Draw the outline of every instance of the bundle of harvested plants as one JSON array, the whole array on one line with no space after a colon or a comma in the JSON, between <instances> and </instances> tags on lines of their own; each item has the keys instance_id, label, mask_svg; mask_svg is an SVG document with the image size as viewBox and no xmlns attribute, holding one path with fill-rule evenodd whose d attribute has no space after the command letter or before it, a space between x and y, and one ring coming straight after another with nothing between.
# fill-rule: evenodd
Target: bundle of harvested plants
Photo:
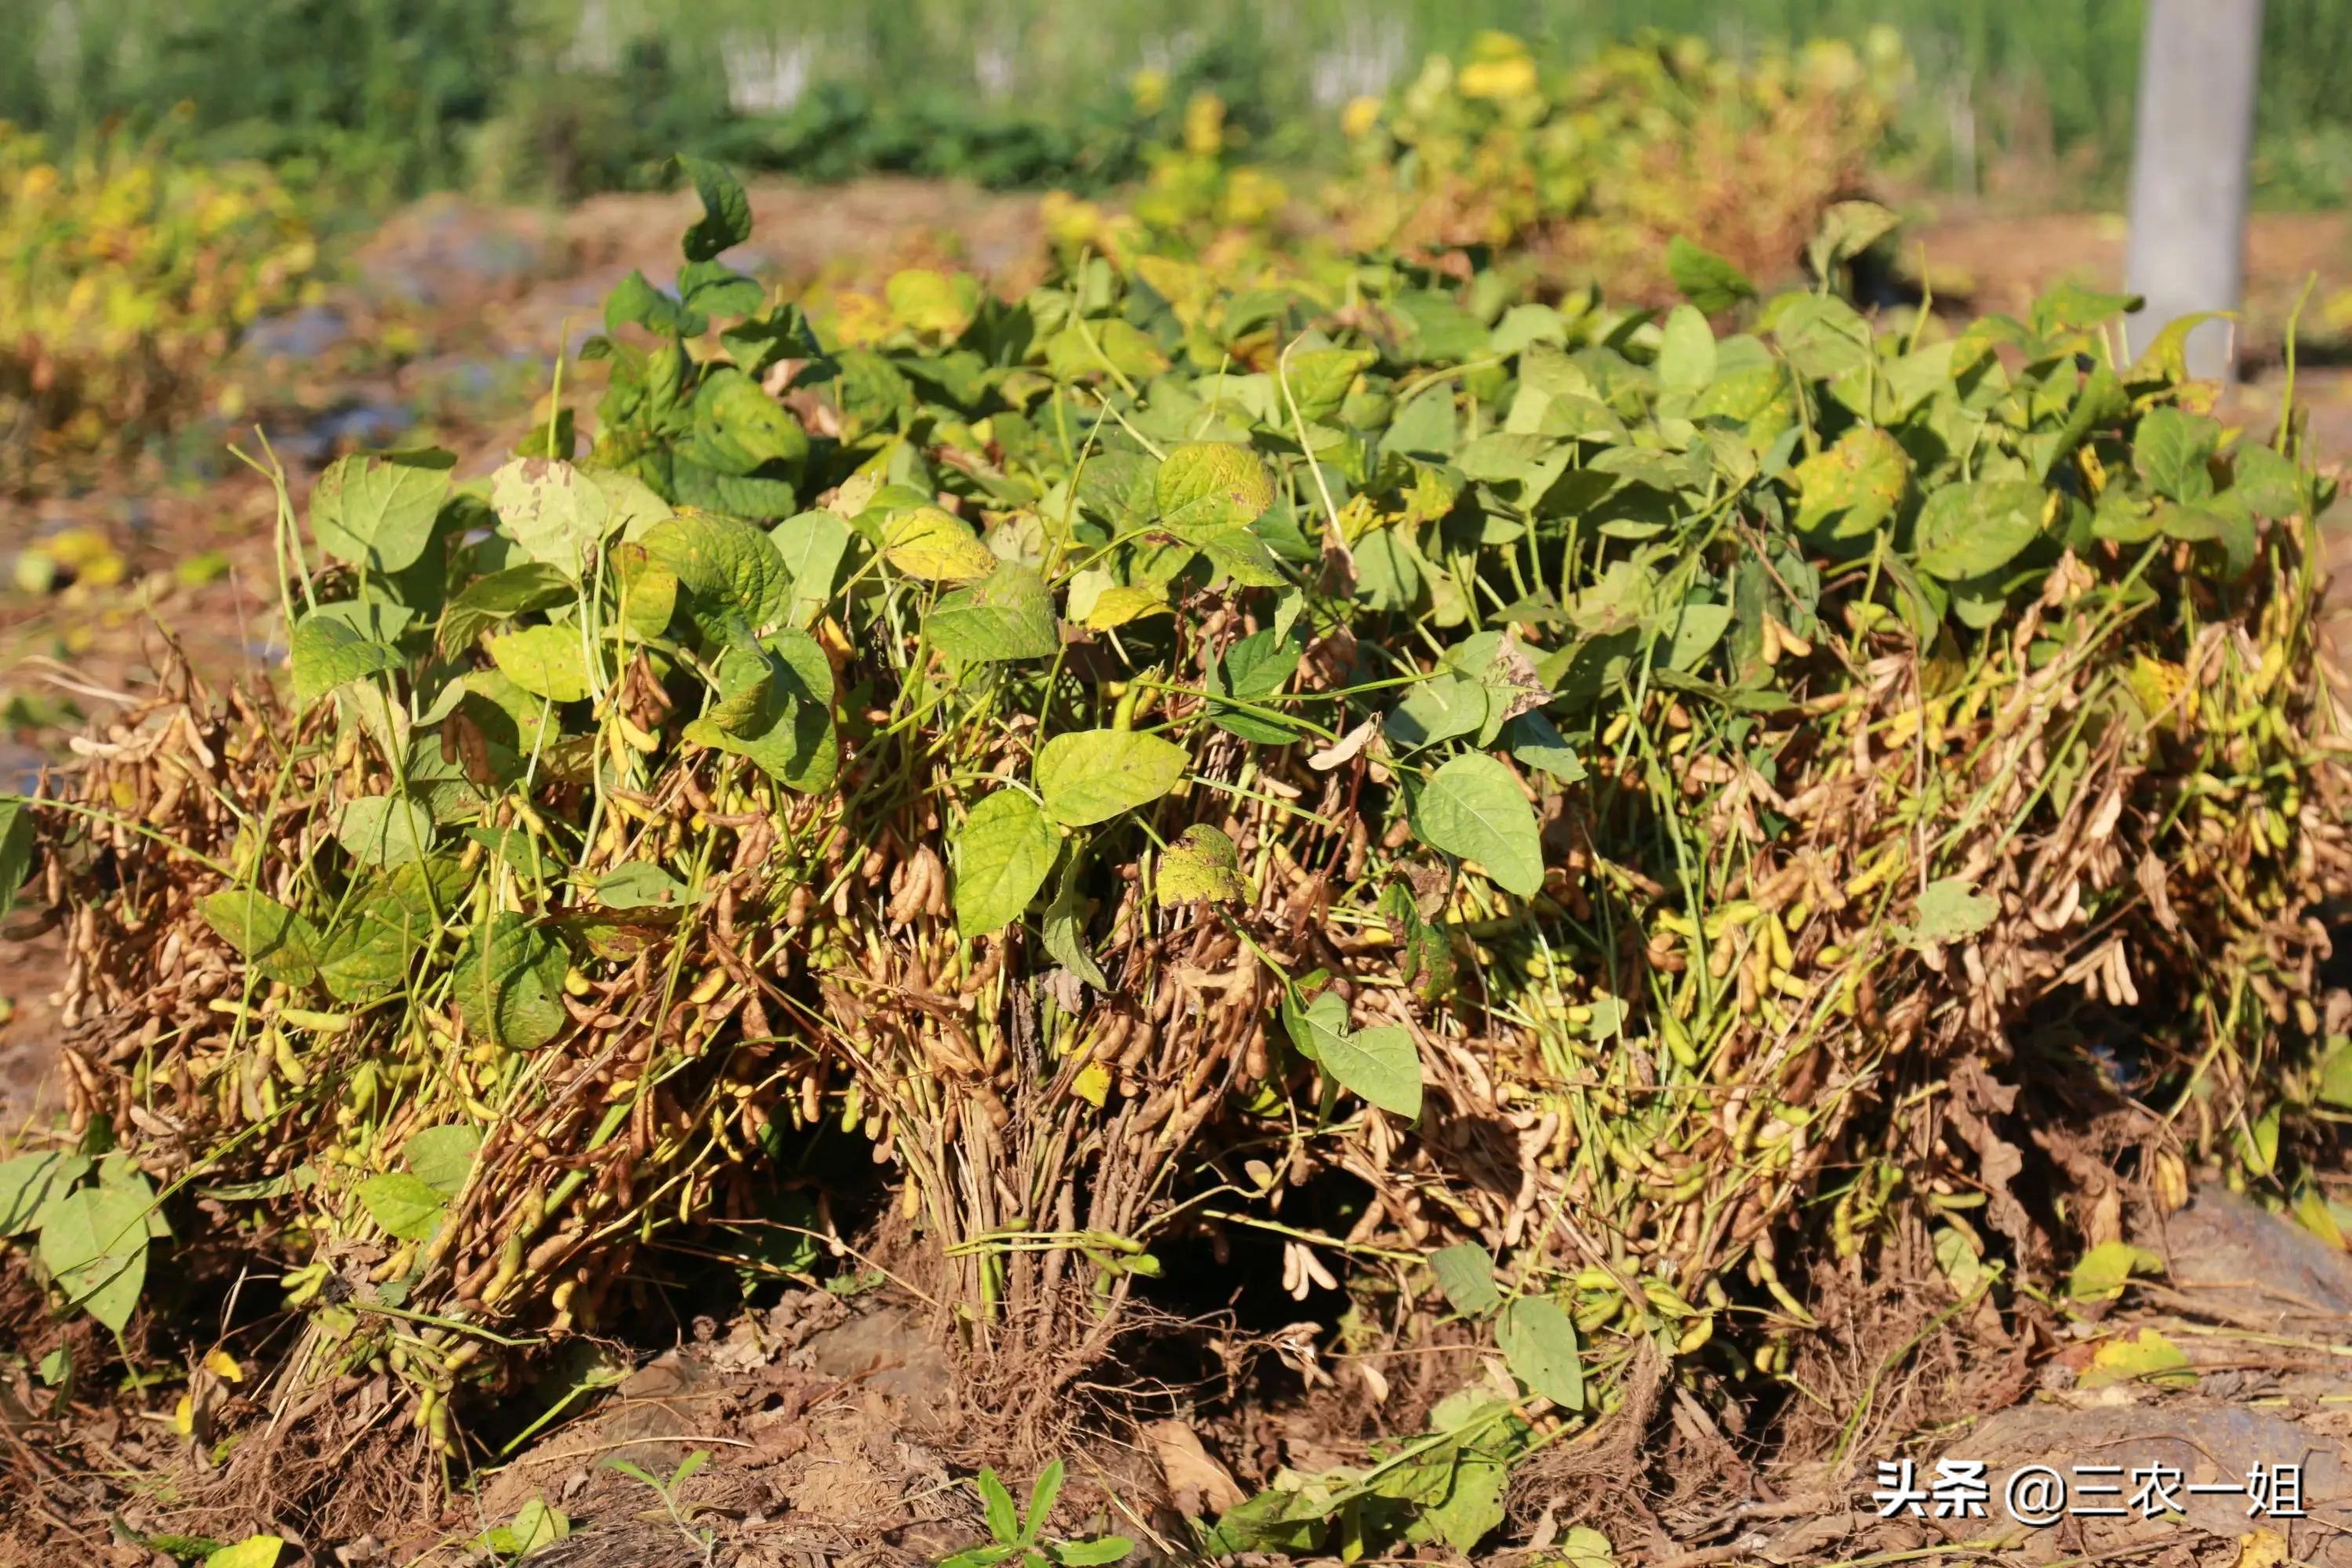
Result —
<instances>
[{"instance_id":1,"label":"bundle of harvested plants","mask_svg":"<svg viewBox=\"0 0 2352 1568\"><path fill-rule=\"evenodd\" d=\"M1663 315L1481 302L1404 265L1368 263L1343 308L1293 290L1179 300L1098 258L1013 303L908 273L878 342L836 352L718 259L750 226L733 182L697 164L705 204L673 296L634 276L608 304L600 429L583 459L562 418L484 482L427 452L346 459L281 524L291 682L214 701L184 686L79 745L84 765L25 809L41 831L35 886L68 931L74 1151L38 1154L46 1208L19 1207L62 1303L126 1322L162 1214L283 1262L282 1307L302 1328L275 1391L396 1377L425 1441L458 1450L468 1398L513 1376L517 1344L608 1326L629 1304L626 1257L659 1233L775 1226L774 1168L835 1127L888 1165L971 1386L1042 1441L1165 1284L1167 1249L1277 1237L1288 1293L1349 1306L1293 1328L1284 1354L1316 1374L1370 1333L1490 1334L1511 1374L1439 1405L1430 1433L1359 1471L1297 1479L1227 1516L1225 1544L1313 1546L1328 1529L1471 1544L1498 1522L1507 1467L1668 1373L1706 1389L1771 1387L1814 1322L1790 1263L1929 1243L1963 1294L2041 1279L2112 1220L2111 1205L2047 1205L2021 1185L2021 1083L2052 1122L2180 1102L2136 1126L2154 1186L2264 1125L2264 1173L2292 1175L2315 1069L2321 902L2346 890L2342 717L2313 669L2314 520L2330 497L2294 453L2221 425L2168 335L2136 364L2115 352L2116 298L2062 291L2021 321L1873 323L1827 288L1761 302L1727 261L1682 247L1692 304ZM1327 1171L1370 1194L1335 1227L1285 1202Z\"/></svg>"}]
</instances>

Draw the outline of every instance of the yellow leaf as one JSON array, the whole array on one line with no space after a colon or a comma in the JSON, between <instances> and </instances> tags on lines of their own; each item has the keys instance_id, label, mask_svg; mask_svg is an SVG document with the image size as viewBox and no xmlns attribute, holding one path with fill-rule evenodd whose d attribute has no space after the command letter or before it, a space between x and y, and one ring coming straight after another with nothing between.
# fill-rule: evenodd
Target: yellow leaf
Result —
<instances>
[{"instance_id":1,"label":"yellow leaf","mask_svg":"<svg viewBox=\"0 0 2352 1568\"><path fill-rule=\"evenodd\" d=\"M194 1406L192 1394L182 1394L175 1405L173 1417L173 1429L182 1436L193 1436L194 1418Z\"/></svg>"},{"instance_id":2,"label":"yellow leaf","mask_svg":"<svg viewBox=\"0 0 2352 1568\"><path fill-rule=\"evenodd\" d=\"M1162 854L1155 880L1157 900L1162 907L1192 901L1231 902L1244 899L1247 889L1239 869L1237 848L1231 837L1214 826L1196 823Z\"/></svg>"},{"instance_id":3,"label":"yellow leaf","mask_svg":"<svg viewBox=\"0 0 2352 1568\"><path fill-rule=\"evenodd\" d=\"M226 1382L241 1383L245 1374L241 1364L225 1350L216 1348L207 1352L203 1361L204 1367Z\"/></svg>"},{"instance_id":4,"label":"yellow leaf","mask_svg":"<svg viewBox=\"0 0 2352 1568\"><path fill-rule=\"evenodd\" d=\"M2233 1568L2279 1568L2288 1561L2288 1542L2284 1537L2268 1528L2258 1528L2238 1538L2240 1551Z\"/></svg>"},{"instance_id":5,"label":"yellow leaf","mask_svg":"<svg viewBox=\"0 0 2352 1568\"><path fill-rule=\"evenodd\" d=\"M1111 1085L1111 1074L1101 1062L1090 1062L1076 1075L1072 1084L1072 1092L1079 1099L1099 1110L1104 1104Z\"/></svg>"},{"instance_id":6,"label":"yellow leaf","mask_svg":"<svg viewBox=\"0 0 2352 1568\"><path fill-rule=\"evenodd\" d=\"M1169 606L1161 598L1144 588L1123 585L1113 585L1102 590L1088 608L1083 624L1092 630L1108 630L1152 614L1169 613Z\"/></svg>"},{"instance_id":7,"label":"yellow leaf","mask_svg":"<svg viewBox=\"0 0 2352 1568\"><path fill-rule=\"evenodd\" d=\"M997 557L981 542L969 525L939 507L915 507L893 518L886 527L884 555L892 566L909 576L930 582L971 582L991 575L998 564Z\"/></svg>"},{"instance_id":8,"label":"yellow leaf","mask_svg":"<svg viewBox=\"0 0 2352 1568\"><path fill-rule=\"evenodd\" d=\"M960 336L971 321L978 302L978 284L967 274L952 278L928 268L908 268L894 274L886 284L885 294L892 312L902 324L916 331L935 333L947 339Z\"/></svg>"},{"instance_id":9,"label":"yellow leaf","mask_svg":"<svg viewBox=\"0 0 2352 1568\"><path fill-rule=\"evenodd\" d=\"M2195 1386L2198 1377L2182 1352L2168 1338L2150 1327L2136 1334L2111 1339L2100 1346L2078 1382L2081 1388L2087 1390L2120 1384L2139 1384L2159 1388Z\"/></svg>"},{"instance_id":10,"label":"yellow leaf","mask_svg":"<svg viewBox=\"0 0 2352 1568\"><path fill-rule=\"evenodd\" d=\"M2347 1248L2347 1237L2326 1199L2316 1188L2305 1189L2294 1203L2294 1215L2303 1226L2340 1251Z\"/></svg>"}]
</instances>

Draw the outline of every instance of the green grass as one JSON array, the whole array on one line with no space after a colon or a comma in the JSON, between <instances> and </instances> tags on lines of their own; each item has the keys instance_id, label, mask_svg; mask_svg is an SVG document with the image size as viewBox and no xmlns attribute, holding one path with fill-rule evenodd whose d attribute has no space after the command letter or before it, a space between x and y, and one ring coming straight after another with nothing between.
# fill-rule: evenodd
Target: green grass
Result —
<instances>
[{"instance_id":1,"label":"green grass","mask_svg":"<svg viewBox=\"0 0 2352 1568\"><path fill-rule=\"evenodd\" d=\"M1700 33L1733 48L1895 26L1920 62L1906 126L1929 179L1967 187L2004 163L2055 169L2081 196L2112 195L2128 157L2141 7L2112 0L1592 0L1570 8L1532 0L1299 0L1276 6L1216 0L1181 8L1181 25L1160 0L910 0L883 8L742 0L56 0L35 14L33 47L0 58L0 117L72 133L113 116L146 117L185 99L217 149L313 161L342 184L391 191L469 182L562 191L631 184L677 144L720 145L741 104L775 104L820 83L843 90L848 117L886 123L880 144L826 142L851 163L921 159L960 133L976 149L967 173L1004 184L1053 180L1057 162L1118 173L1057 130L1116 110L1132 72L1201 58L1218 88L1274 134L1268 152L1294 153L1328 142L1315 128L1339 99L1406 77L1427 52L1457 47L1479 27L1509 28L1573 51L1647 26ZM2291 205L2341 201L2352 154L2352 0L2271 0L2261 110L2265 196Z\"/></svg>"}]
</instances>

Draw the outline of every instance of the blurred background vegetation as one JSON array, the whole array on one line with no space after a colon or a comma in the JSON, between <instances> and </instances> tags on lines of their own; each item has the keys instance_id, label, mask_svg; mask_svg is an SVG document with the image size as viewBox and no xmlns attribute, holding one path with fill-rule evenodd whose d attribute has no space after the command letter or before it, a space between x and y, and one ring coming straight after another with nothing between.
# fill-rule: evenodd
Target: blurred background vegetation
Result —
<instances>
[{"instance_id":1,"label":"blurred background vegetation","mask_svg":"<svg viewBox=\"0 0 2352 1568\"><path fill-rule=\"evenodd\" d=\"M668 153L685 146L816 181L884 170L964 177L994 186L1101 189L1139 177L1197 88L1214 91L1260 161L1313 164L1349 100L1402 85L1427 52L1460 50L1480 28L1505 28L1572 57L1646 27L1699 34L1732 54L1894 26L1915 64L1899 120L1907 173L1921 188L2041 207L2112 201L2127 165L2141 7L2126 0L908 0L870 8L788 0L20 0L29 14L28 47L0 52L0 118L68 142L119 121L138 130L182 106L198 156L258 156L347 195L389 199L439 186L559 197L650 183ZM2273 206L2340 205L2352 178L2352 0L2269 0L2257 199Z\"/></svg>"}]
</instances>

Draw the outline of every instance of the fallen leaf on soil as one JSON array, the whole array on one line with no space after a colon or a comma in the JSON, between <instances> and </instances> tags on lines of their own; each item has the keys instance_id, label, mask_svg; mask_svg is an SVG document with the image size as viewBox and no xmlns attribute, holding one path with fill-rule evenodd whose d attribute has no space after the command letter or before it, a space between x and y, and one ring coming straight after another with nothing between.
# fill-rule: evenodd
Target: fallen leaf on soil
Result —
<instances>
[{"instance_id":1,"label":"fallen leaf on soil","mask_svg":"<svg viewBox=\"0 0 2352 1568\"><path fill-rule=\"evenodd\" d=\"M2170 1340L2154 1328L2144 1328L2135 1335L2120 1336L2101 1345L2079 1380L2079 1386L2087 1390L2119 1384L2144 1384L2155 1388L2196 1386L2197 1376L2184 1353Z\"/></svg>"},{"instance_id":2,"label":"fallen leaf on soil","mask_svg":"<svg viewBox=\"0 0 2352 1568\"><path fill-rule=\"evenodd\" d=\"M1223 1513L1244 1501L1244 1493L1226 1468L1206 1451L1196 1433L1184 1422L1171 1419L1153 1423L1143 1428L1153 1457L1161 1470L1178 1510L1189 1517Z\"/></svg>"}]
</instances>

